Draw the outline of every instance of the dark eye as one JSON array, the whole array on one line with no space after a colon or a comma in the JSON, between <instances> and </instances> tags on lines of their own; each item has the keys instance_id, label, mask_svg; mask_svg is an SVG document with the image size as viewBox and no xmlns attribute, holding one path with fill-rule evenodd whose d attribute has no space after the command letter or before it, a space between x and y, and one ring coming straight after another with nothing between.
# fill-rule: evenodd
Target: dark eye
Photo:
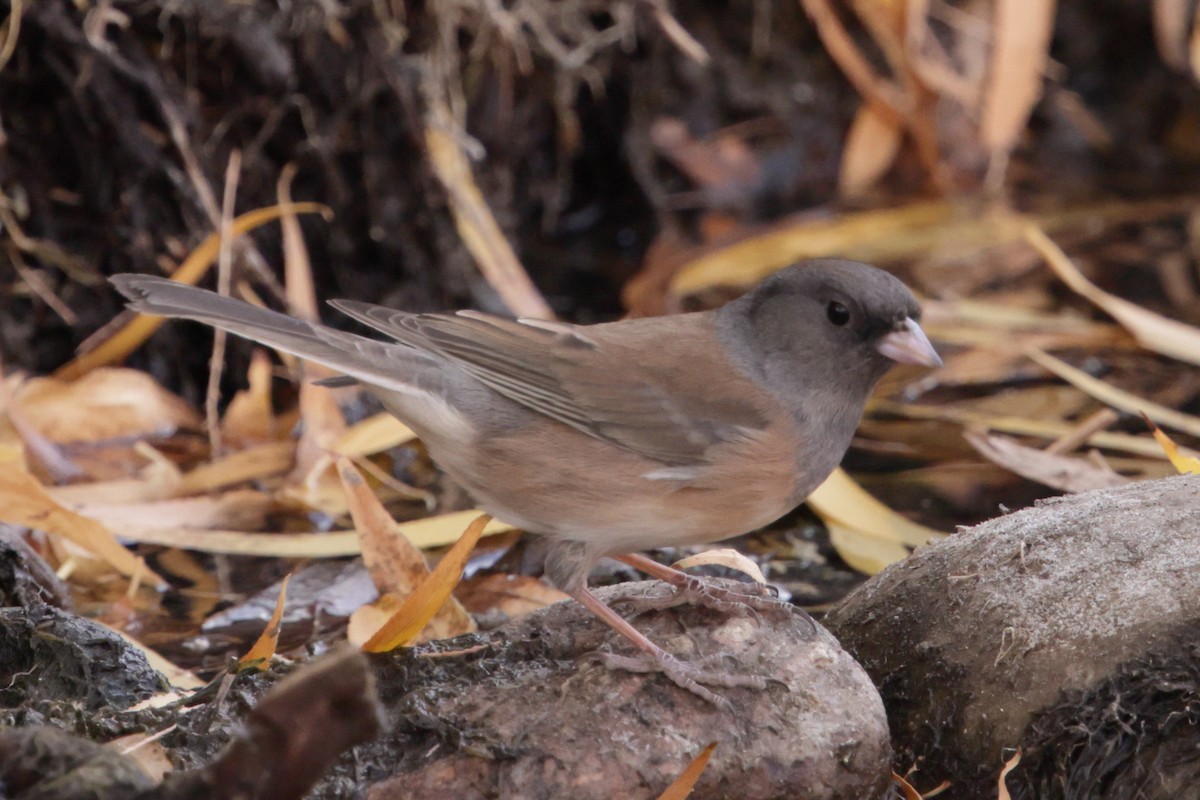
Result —
<instances>
[{"instance_id":1,"label":"dark eye","mask_svg":"<svg viewBox=\"0 0 1200 800\"><path fill-rule=\"evenodd\" d=\"M827 316L831 323L838 326L844 326L850 321L850 312L842 303L835 301L831 301L827 307Z\"/></svg>"}]
</instances>

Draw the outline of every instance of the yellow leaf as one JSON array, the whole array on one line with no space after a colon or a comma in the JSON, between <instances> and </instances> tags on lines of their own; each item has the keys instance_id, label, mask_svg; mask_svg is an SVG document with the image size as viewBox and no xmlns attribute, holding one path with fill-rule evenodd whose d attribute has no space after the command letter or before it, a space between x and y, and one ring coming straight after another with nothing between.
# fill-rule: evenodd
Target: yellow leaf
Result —
<instances>
[{"instance_id":1,"label":"yellow leaf","mask_svg":"<svg viewBox=\"0 0 1200 800\"><path fill-rule=\"evenodd\" d=\"M1200 458L1185 456L1180 451L1178 445L1159 428L1150 418L1143 414L1143 418L1151 428L1154 437L1176 470L1181 474L1200 474Z\"/></svg>"},{"instance_id":2,"label":"yellow leaf","mask_svg":"<svg viewBox=\"0 0 1200 800\"><path fill-rule=\"evenodd\" d=\"M663 793L659 795L658 800L685 800L691 793L696 783L706 767L719 742L712 742L703 749L689 764L679 776Z\"/></svg>"},{"instance_id":3,"label":"yellow leaf","mask_svg":"<svg viewBox=\"0 0 1200 800\"><path fill-rule=\"evenodd\" d=\"M408 597L400 608L363 646L363 650L370 652L386 652L412 642L447 600L460 579L468 558L491 518L485 514L475 519L467 528L460 539L442 559L426 580Z\"/></svg>"},{"instance_id":4,"label":"yellow leaf","mask_svg":"<svg viewBox=\"0 0 1200 800\"><path fill-rule=\"evenodd\" d=\"M250 669L261 670L267 666L276 653L281 626L281 622L286 600L286 593L291 574L288 574L282 581L275 608L263 632L247 653L240 658L237 664L237 669L241 671Z\"/></svg>"}]
</instances>

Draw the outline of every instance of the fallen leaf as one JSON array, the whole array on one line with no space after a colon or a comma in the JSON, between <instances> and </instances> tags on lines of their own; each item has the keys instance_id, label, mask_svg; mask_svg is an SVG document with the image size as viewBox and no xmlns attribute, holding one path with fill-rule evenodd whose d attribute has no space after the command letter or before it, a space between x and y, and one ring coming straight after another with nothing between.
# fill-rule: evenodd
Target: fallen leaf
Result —
<instances>
[{"instance_id":1,"label":"fallen leaf","mask_svg":"<svg viewBox=\"0 0 1200 800\"><path fill-rule=\"evenodd\" d=\"M412 595L415 589L429 578L430 572L421 551L410 543L349 460L343 457L336 461L338 475L346 494L348 507L360 540L364 562L380 595L373 605L380 607L381 618L367 628L368 635L360 640L348 631L348 637L354 644L363 644L399 607L394 601ZM454 597L449 597L433 616L418 639L448 638L475 630L474 622ZM352 625L357 630L363 629L352 616Z\"/></svg>"},{"instance_id":2,"label":"fallen leaf","mask_svg":"<svg viewBox=\"0 0 1200 800\"><path fill-rule=\"evenodd\" d=\"M1183 474L1200 474L1200 458L1192 456L1186 456L1181 453L1177 444L1169 437L1148 417L1143 413L1143 419L1151 428L1154 437L1178 473Z\"/></svg>"},{"instance_id":3,"label":"fallen leaf","mask_svg":"<svg viewBox=\"0 0 1200 800\"><path fill-rule=\"evenodd\" d=\"M747 575L760 584L765 585L767 581L758 565L740 552L731 548L718 548L701 552L684 558L674 563L673 567L679 570L685 570L692 567L715 565L729 568Z\"/></svg>"},{"instance_id":4,"label":"fallen leaf","mask_svg":"<svg viewBox=\"0 0 1200 800\"><path fill-rule=\"evenodd\" d=\"M1116 473L1102 460L1061 455L1022 445L1010 437L966 431L963 435L980 454L997 464L1023 477L1065 492L1081 492L1093 489L1120 486L1129 483L1129 479Z\"/></svg>"},{"instance_id":5,"label":"fallen leaf","mask_svg":"<svg viewBox=\"0 0 1200 800\"><path fill-rule=\"evenodd\" d=\"M658 800L684 800L690 795L718 745L718 742L712 742L704 748L666 790L658 796Z\"/></svg>"},{"instance_id":6,"label":"fallen leaf","mask_svg":"<svg viewBox=\"0 0 1200 800\"><path fill-rule=\"evenodd\" d=\"M481 536L491 517L485 514L476 518L467 528L457 543L448 551L425 581L409 596L391 618L385 623L367 640L362 649L368 652L386 652L409 643L419 634L451 595L462 576L462 572L473 548Z\"/></svg>"},{"instance_id":7,"label":"fallen leaf","mask_svg":"<svg viewBox=\"0 0 1200 800\"><path fill-rule=\"evenodd\" d=\"M124 576L131 577L139 575L151 577L158 586L162 587L166 584L160 577L146 567L144 561L122 546L102 523L69 510L56 503L32 477L12 464L0 464L0 521L43 531L70 541L102 559Z\"/></svg>"},{"instance_id":8,"label":"fallen leaf","mask_svg":"<svg viewBox=\"0 0 1200 800\"><path fill-rule=\"evenodd\" d=\"M887 541L910 548L920 547L946 535L904 518L881 503L864 490L843 470L838 468L809 496L807 503L812 510L826 522L833 521L870 538Z\"/></svg>"},{"instance_id":9,"label":"fallen leaf","mask_svg":"<svg viewBox=\"0 0 1200 800\"><path fill-rule=\"evenodd\" d=\"M263 632L255 643L237 662L237 671L253 670L262 671L269 665L276 652L283 614L286 602L287 587L291 576L289 573L282 581L274 610Z\"/></svg>"},{"instance_id":10,"label":"fallen leaf","mask_svg":"<svg viewBox=\"0 0 1200 800\"><path fill-rule=\"evenodd\" d=\"M52 441L59 443L95 442L170 434L179 429L195 429L201 427L201 418L188 403L163 388L146 373L124 368L108 368L93 371L77 380L69 381L51 377L33 378L14 392L13 403L20 409L23 419Z\"/></svg>"}]
</instances>

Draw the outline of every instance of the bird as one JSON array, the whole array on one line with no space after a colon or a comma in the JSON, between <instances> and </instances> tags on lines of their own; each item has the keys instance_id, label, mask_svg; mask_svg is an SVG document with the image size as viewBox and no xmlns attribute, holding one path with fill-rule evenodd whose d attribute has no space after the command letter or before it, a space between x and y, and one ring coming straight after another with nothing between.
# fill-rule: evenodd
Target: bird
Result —
<instances>
[{"instance_id":1,"label":"bird","mask_svg":"<svg viewBox=\"0 0 1200 800\"><path fill-rule=\"evenodd\" d=\"M871 265L843 259L816 259L782 268L741 296L714 310L583 325L537 319L511 319L468 310L451 313L410 313L359 301L333 300L331 306L388 338L384 341L316 324L162 277L123 273L109 279L139 313L195 320L330 368L342 376L328 382L358 382L419 436L434 462L495 518L545 538L545 577L635 645L638 656L610 656L612 666L658 672L708 701L723 702L710 687L765 686L763 678L710 670L667 653L596 596L588 586L588 573L601 558L614 557L673 585L684 599L725 607L754 603L746 593L714 587L638 553L647 549L715 542L758 529L794 509L837 467L849 447L867 400L881 377L896 363L935 367L943 363L920 325L920 306L911 291L896 277Z\"/></svg>"}]
</instances>

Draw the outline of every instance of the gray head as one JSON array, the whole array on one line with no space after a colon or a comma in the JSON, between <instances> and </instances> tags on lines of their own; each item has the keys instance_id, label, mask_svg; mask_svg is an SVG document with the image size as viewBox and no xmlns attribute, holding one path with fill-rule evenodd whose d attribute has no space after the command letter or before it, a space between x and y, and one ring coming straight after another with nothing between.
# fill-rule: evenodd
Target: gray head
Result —
<instances>
[{"instance_id":1,"label":"gray head","mask_svg":"<svg viewBox=\"0 0 1200 800\"><path fill-rule=\"evenodd\" d=\"M920 309L910 290L894 276L866 264L838 259L824 259L798 263L771 276L752 291L718 311L718 329L728 345L740 352L761 380L782 396L835 392L849 404L860 406L882 375L897 362L933 366L942 364L919 325Z\"/></svg>"}]
</instances>

